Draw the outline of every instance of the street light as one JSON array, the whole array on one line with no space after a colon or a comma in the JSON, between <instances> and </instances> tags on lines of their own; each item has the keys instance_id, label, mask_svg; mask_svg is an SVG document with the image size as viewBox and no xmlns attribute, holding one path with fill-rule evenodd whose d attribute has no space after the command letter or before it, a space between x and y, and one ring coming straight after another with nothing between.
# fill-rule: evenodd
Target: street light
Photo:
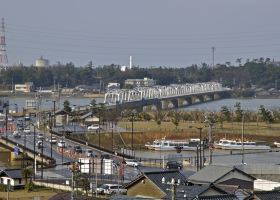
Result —
<instances>
[{"instance_id":1,"label":"street light","mask_svg":"<svg viewBox=\"0 0 280 200\"><path fill-rule=\"evenodd\" d=\"M201 146L202 135L201 137L203 127L189 126L189 128L197 128L195 129L199 130L199 169L202 169L202 166L204 166L204 157L203 159L203 163L202 161L202 157L201 152L202 144Z\"/></svg>"},{"instance_id":2,"label":"street light","mask_svg":"<svg viewBox=\"0 0 280 200\"><path fill-rule=\"evenodd\" d=\"M35 165L35 161L36 157L35 156L36 152L35 147L35 125L33 123L29 123L33 126L33 178L35 181L35 170L36 166Z\"/></svg>"}]
</instances>

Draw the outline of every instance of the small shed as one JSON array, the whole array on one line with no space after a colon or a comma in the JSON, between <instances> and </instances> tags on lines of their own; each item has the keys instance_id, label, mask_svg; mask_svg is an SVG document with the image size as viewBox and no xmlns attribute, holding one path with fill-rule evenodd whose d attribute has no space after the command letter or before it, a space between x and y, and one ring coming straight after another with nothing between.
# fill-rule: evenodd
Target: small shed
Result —
<instances>
[{"instance_id":1,"label":"small shed","mask_svg":"<svg viewBox=\"0 0 280 200\"><path fill-rule=\"evenodd\" d=\"M24 188L25 184L25 182L22 176L22 169L5 169L0 172L0 183L6 185L10 185L10 188L13 189L19 189Z\"/></svg>"}]
</instances>

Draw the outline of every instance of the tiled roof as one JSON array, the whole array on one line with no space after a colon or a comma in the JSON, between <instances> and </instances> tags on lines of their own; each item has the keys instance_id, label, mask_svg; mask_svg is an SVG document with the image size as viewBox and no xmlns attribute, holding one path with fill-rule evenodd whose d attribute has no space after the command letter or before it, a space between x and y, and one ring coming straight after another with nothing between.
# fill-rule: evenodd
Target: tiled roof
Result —
<instances>
[{"instance_id":1,"label":"tiled roof","mask_svg":"<svg viewBox=\"0 0 280 200\"><path fill-rule=\"evenodd\" d=\"M21 179L22 177L22 169L5 169L0 172L0 176L4 176L2 175L6 176L5 175L13 179Z\"/></svg>"},{"instance_id":2,"label":"tiled roof","mask_svg":"<svg viewBox=\"0 0 280 200\"><path fill-rule=\"evenodd\" d=\"M238 199L235 195L231 194L228 194L224 195L217 195L207 196L203 196L195 198L195 200L238 200Z\"/></svg>"},{"instance_id":3,"label":"tiled roof","mask_svg":"<svg viewBox=\"0 0 280 200\"><path fill-rule=\"evenodd\" d=\"M253 180L256 178L249 176L251 175L247 174L239 169L238 169L233 166L223 166L215 165L211 165L202 169L193 175L189 177L189 181L191 182L210 183L214 183L219 179L230 172L231 171L236 170L240 172L253 179Z\"/></svg>"},{"instance_id":4,"label":"tiled roof","mask_svg":"<svg viewBox=\"0 0 280 200\"><path fill-rule=\"evenodd\" d=\"M278 190L276 191L257 191L255 192L255 196L260 200L280 200L280 191Z\"/></svg>"},{"instance_id":5,"label":"tiled roof","mask_svg":"<svg viewBox=\"0 0 280 200\"><path fill-rule=\"evenodd\" d=\"M176 179L174 180L176 181L180 180L181 184L182 183L186 181L186 177L181 173L177 170L164 170L166 171L150 172L146 172L144 175L147 177L157 185L160 189L166 193L166 189L169 188L169 185L166 184L167 182L171 182L172 178ZM165 184L163 184L162 181L163 176L165 179Z\"/></svg>"}]
</instances>

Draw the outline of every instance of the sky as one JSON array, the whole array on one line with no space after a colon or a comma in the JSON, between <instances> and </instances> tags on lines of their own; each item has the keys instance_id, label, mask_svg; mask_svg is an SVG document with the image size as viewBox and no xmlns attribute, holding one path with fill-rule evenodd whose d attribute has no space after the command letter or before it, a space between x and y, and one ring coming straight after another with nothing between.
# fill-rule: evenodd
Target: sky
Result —
<instances>
[{"instance_id":1,"label":"sky","mask_svg":"<svg viewBox=\"0 0 280 200\"><path fill-rule=\"evenodd\" d=\"M247 59L266 57L280 61L280 28L279 24L280 14L279 10L280 0L98 0L23 0L0 0L0 18L5 18L6 28L6 39L9 64L14 64L20 61L26 65L34 64L38 57L43 56L49 60L51 64L72 62L77 66L84 66L91 60L95 66L109 64L129 65L129 56L133 56L133 65L143 67L158 66L185 67L195 64L199 65L204 62L212 65L212 52L211 47L215 47L215 63L224 63L228 61L235 65L236 58L242 58L243 63Z\"/></svg>"}]
</instances>

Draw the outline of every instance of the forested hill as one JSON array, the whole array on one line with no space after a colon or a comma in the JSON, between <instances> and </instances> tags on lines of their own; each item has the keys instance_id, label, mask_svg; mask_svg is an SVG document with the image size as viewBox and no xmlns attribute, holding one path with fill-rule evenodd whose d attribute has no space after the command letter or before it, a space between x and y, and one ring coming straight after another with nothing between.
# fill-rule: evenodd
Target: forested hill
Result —
<instances>
[{"instance_id":1,"label":"forested hill","mask_svg":"<svg viewBox=\"0 0 280 200\"><path fill-rule=\"evenodd\" d=\"M125 79L132 78L142 78L146 77L155 79L158 84L165 85L173 83L188 83L214 81L222 82L225 86L243 88L249 88L252 84L258 87L269 88L275 87L278 80L280 80L280 66L269 61L258 60L248 62L243 65L235 66L230 66L230 63L217 65L214 69L204 64L201 66L193 65L189 67L181 68L157 67L144 68L138 67L122 72L119 65L105 65L101 67L95 67L91 64L84 67L75 67L72 63L64 64L66 65L59 64L45 68L38 68L33 66L17 67L11 67L6 70L1 71L0 83L3 85L8 85L27 82L33 82L36 87L43 86L50 86L55 82L53 81L59 82L62 87L73 87L81 84L90 85L94 83L98 83L101 78L104 83L113 82L119 82L122 86Z\"/></svg>"}]
</instances>

